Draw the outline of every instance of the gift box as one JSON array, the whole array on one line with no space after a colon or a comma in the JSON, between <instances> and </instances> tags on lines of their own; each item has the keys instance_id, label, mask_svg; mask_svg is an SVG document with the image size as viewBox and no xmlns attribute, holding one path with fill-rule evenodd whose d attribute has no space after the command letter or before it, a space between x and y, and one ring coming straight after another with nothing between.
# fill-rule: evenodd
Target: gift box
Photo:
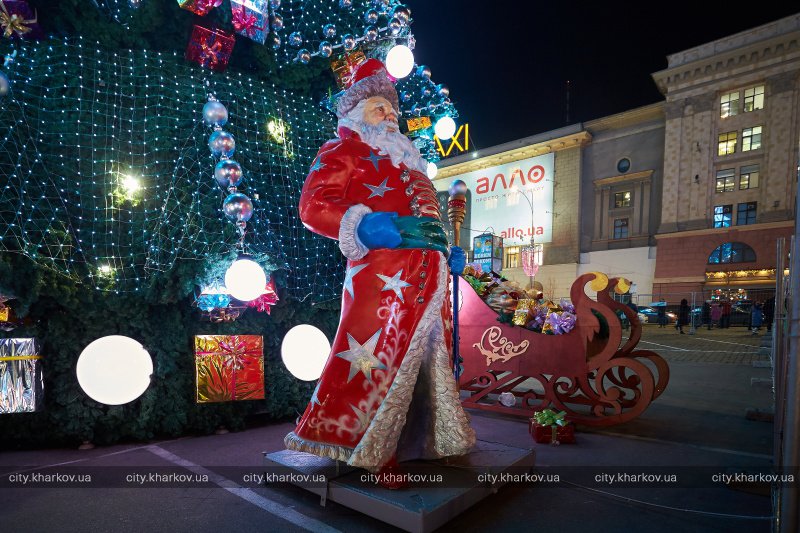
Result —
<instances>
[{"instance_id":1,"label":"gift box","mask_svg":"<svg viewBox=\"0 0 800 533\"><path fill-rule=\"evenodd\" d=\"M232 20L235 32L263 45L269 32L267 0L231 0Z\"/></svg>"},{"instance_id":2,"label":"gift box","mask_svg":"<svg viewBox=\"0 0 800 533\"><path fill-rule=\"evenodd\" d=\"M219 71L224 71L228 64L235 42L235 38L233 34L228 33L218 30L212 30L195 24L191 37L189 45L186 52L186 59L197 63L212 70Z\"/></svg>"},{"instance_id":3,"label":"gift box","mask_svg":"<svg viewBox=\"0 0 800 533\"><path fill-rule=\"evenodd\" d=\"M200 16L204 16L208 13L215 7L221 3L214 0L178 0L178 3L181 8L188 10Z\"/></svg>"},{"instance_id":4,"label":"gift box","mask_svg":"<svg viewBox=\"0 0 800 533\"><path fill-rule=\"evenodd\" d=\"M36 338L7 338L0 340L0 414L34 412L41 410L43 400L43 383L42 360Z\"/></svg>"},{"instance_id":5,"label":"gift box","mask_svg":"<svg viewBox=\"0 0 800 533\"><path fill-rule=\"evenodd\" d=\"M557 444L563 443L570 444L575 443L574 425L565 420L566 411L557 413L548 408L544 410L534 413L534 417L530 419L530 432L536 443Z\"/></svg>"},{"instance_id":6,"label":"gift box","mask_svg":"<svg viewBox=\"0 0 800 533\"><path fill-rule=\"evenodd\" d=\"M359 50L355 50L339 57L331 61L331 68L335 76L340 89L348 88L352 83L352 77L360 64L367 60L363 51Z\"/></svg>"},{"instance_id":7,"label":"gift box","mask_svg":"<svg viewBox=\"0 0 800 533\"><path fill-rule=\"evenodd\" d=\"M200 335L194 337L196 374L196 402L201 403L265 399L264 378L263 337L256 335Z\"/></svg>"},{"instance_id":8,"label":"gift box","mask_svg":"<svg viewBox=\"0 0 800 533\"><path fill-rule=\"evenodd\" d=\"M37 14L34 12L26 1L18 0L0 0L0 26L3 32L3 37L14 39L20 38L27 39L40 39L44 37L43 32L37 22Z\"/></svg>"}]
</instances>

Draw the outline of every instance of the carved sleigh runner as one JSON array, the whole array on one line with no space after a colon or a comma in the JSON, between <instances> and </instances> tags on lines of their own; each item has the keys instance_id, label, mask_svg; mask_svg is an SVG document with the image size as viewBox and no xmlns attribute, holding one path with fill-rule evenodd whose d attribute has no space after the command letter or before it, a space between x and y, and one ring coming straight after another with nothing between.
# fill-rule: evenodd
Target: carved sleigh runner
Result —
<instances>
[{"instance_id":1,"label":"carved sleigh runner","mask_svg":"<svg viewBox=\"0 0 800 533\"><path fill-rule=\"evenodd\" d=\"M463 360L460 382L463 406L529 417L535 412L546 408L567 411L566 418L574 422L594 426L609 426L631 420L643 412L651 402L663 392L669 380L669 368L664 359L655 352L635 349L641 337L642 327L635 312L628 306L615 301L609 294L621 280L595 272L579 276L571 287L570 295L577 317L574 329L563 335L548 335L498 322L496 313L472 289L467 282L460 284L460 354ZM623 313L630 324L629 337L623 344L622 323L616 311ZM516 400L513 406L502 405L499 400L500 393L512 393ZM591 290L597 292L597 302L588 297L584 291L585 285L591 282ZM608 326L604 329L595 313L603 317Z\"/></svg>"}]
</instances>

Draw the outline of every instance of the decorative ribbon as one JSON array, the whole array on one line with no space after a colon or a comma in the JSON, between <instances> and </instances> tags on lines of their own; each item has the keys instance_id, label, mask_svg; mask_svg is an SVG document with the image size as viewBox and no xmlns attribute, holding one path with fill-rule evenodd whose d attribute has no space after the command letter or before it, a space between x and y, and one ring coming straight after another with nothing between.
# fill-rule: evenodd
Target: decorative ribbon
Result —
<instances>
[{"instance_id":1,"label":"decorative ribbon","mask_svg":"<svg viewBox=\"0 0 800 533\"><path fill-rule=\"evenodd\" d=\"M238 339L234 336L232 342L219 341L219 346L228 358L224 363L227 366L232 366L234 370L239 370L243 368L243 363L241 358L246 355L246 343L242 341L238 341Z\"/></svg>"},{"instance_id":2,"label":"decorative ribbon","mask_svg":"<svg viewBox=\"0 0 800 533\"><path fill-rule=\"evenodd\" d=\"M25 19L16 14L10 14L2 0L0 0L0 25L4 30L3 36L6 38L10 38L15 31L21 38L26 33L30 32L33 29L26 24L36 24L38 19L35 11L33 19Z\"/></svg>"},{"instance_id":3,"label":"decorative ribbon","mask_svg":"<svg viewBox=\"0 0 800 533\"><path fill-rule=\"evenodd\" d=\"M234 10L232 20L234 28L238 32L244 31L247 36L251 37L255 35L257 31L264 31L264 26L257 26L258 18L249 12L243 7L239 10Z\"/></svg>"}]
</instances>

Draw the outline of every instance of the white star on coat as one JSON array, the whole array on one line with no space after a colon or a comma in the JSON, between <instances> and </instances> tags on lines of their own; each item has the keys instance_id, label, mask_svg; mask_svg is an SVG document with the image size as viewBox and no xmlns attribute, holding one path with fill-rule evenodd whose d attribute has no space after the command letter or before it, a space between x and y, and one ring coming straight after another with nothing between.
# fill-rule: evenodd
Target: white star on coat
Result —
<instances>
[{"instance_id":1,"label":"white star on coat","mask_svg":"<svg viewBox=\"0 0 800 533\"><path fill-rule=\"evenodd\" d=\"M368 198L368 199L377 196L383 198L385 193L388 191L394 190L394 188L386 186L389 178L387 176L380 185L377 186L364 183L364 186L368 188L372 192Z\"/></svg>"},{"instance_id":2,"label":"white star on coat","mask_svg":"<svg viewBox=\"0 0 800 533\"><path fill-rule=\"evenodd\" d=\"M347 292L349 292L352 298L355 299L354 292L353 283L353 279L356 274L368 266L368 262L360 265L354 266L347 269L346 273L346 277L344 283L344 287Z\"/></svg>"},{"instance_id":3,"label":"white star on coat","mask_svg":"<svg viewBox=\"0 0 800 533\"><path fill-rule=\"evenodd\" d=\"M378 162L383 159L387 159L389 157L387 156L380 156L374 152L375 151L370 150L370 155L367 157L361 157L361 159L371 161L374 166L376 171L378 171L379 167L378 166Z\"/></svg>"},{"instance_id":4,"label":"white star on coat","mask_svg":"<svg viewBox=\"0 0 800 533\"><path fill-rule=\"evenodd\" d=\"M369 423L369 418L367 413L361 410L354 405L350 404L351 409L353 410L358 420L359 424L357 431L361 431L367 427Z\"/></svg>"},{"instance_id":5,"label":"white star on coat","mask_svg":"<svg viewBox=\"0 0 800 533\"><path fill-rule=\"evenodd\" d=\"M349 350L335 354L336 356L346 360L351 363L348 379L348 384L359 371L363 373L368 382L372 380L371 373L372 369L378 369L383 370L387 368L381 361L374 356L374 352L382 329L378 329L372 337L362 345L357 341L347 332Z\"/></svg>"},{"instance_id":6,"label":"white star on coat","mask_svg":"<svg viewBox=\"0 0 800 533\"><path fill-rule=\"evenodd\" d=\"M399 278L403 274L403 269L401 269L391 278L381 274L375 274L386 283L381 292L388 290L393 290L402 303L405 301L401 290L412 285Z\"/></svg>"}]
</instances>

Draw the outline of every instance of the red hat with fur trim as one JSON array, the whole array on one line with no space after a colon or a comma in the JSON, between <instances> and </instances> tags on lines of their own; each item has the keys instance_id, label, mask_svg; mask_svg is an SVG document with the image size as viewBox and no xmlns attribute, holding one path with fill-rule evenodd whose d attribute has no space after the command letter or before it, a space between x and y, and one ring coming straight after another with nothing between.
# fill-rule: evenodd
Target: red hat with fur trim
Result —
<instances>
[{"instance_id":1,"label":"red hat with fur trim","mask_svg":"<svg viewBox=\"0 0 800 533\"><path fill-rule=\"evenodd\" d=\"M395 109L399 111L399 102L396 90L383 63L377 59L372 58L359 65L353 77L353 82L340 98L337 105L337 116L341 118L351 111L362 100L376 96L381 96L390 102Z\"/></svg>"}]
</instances>

